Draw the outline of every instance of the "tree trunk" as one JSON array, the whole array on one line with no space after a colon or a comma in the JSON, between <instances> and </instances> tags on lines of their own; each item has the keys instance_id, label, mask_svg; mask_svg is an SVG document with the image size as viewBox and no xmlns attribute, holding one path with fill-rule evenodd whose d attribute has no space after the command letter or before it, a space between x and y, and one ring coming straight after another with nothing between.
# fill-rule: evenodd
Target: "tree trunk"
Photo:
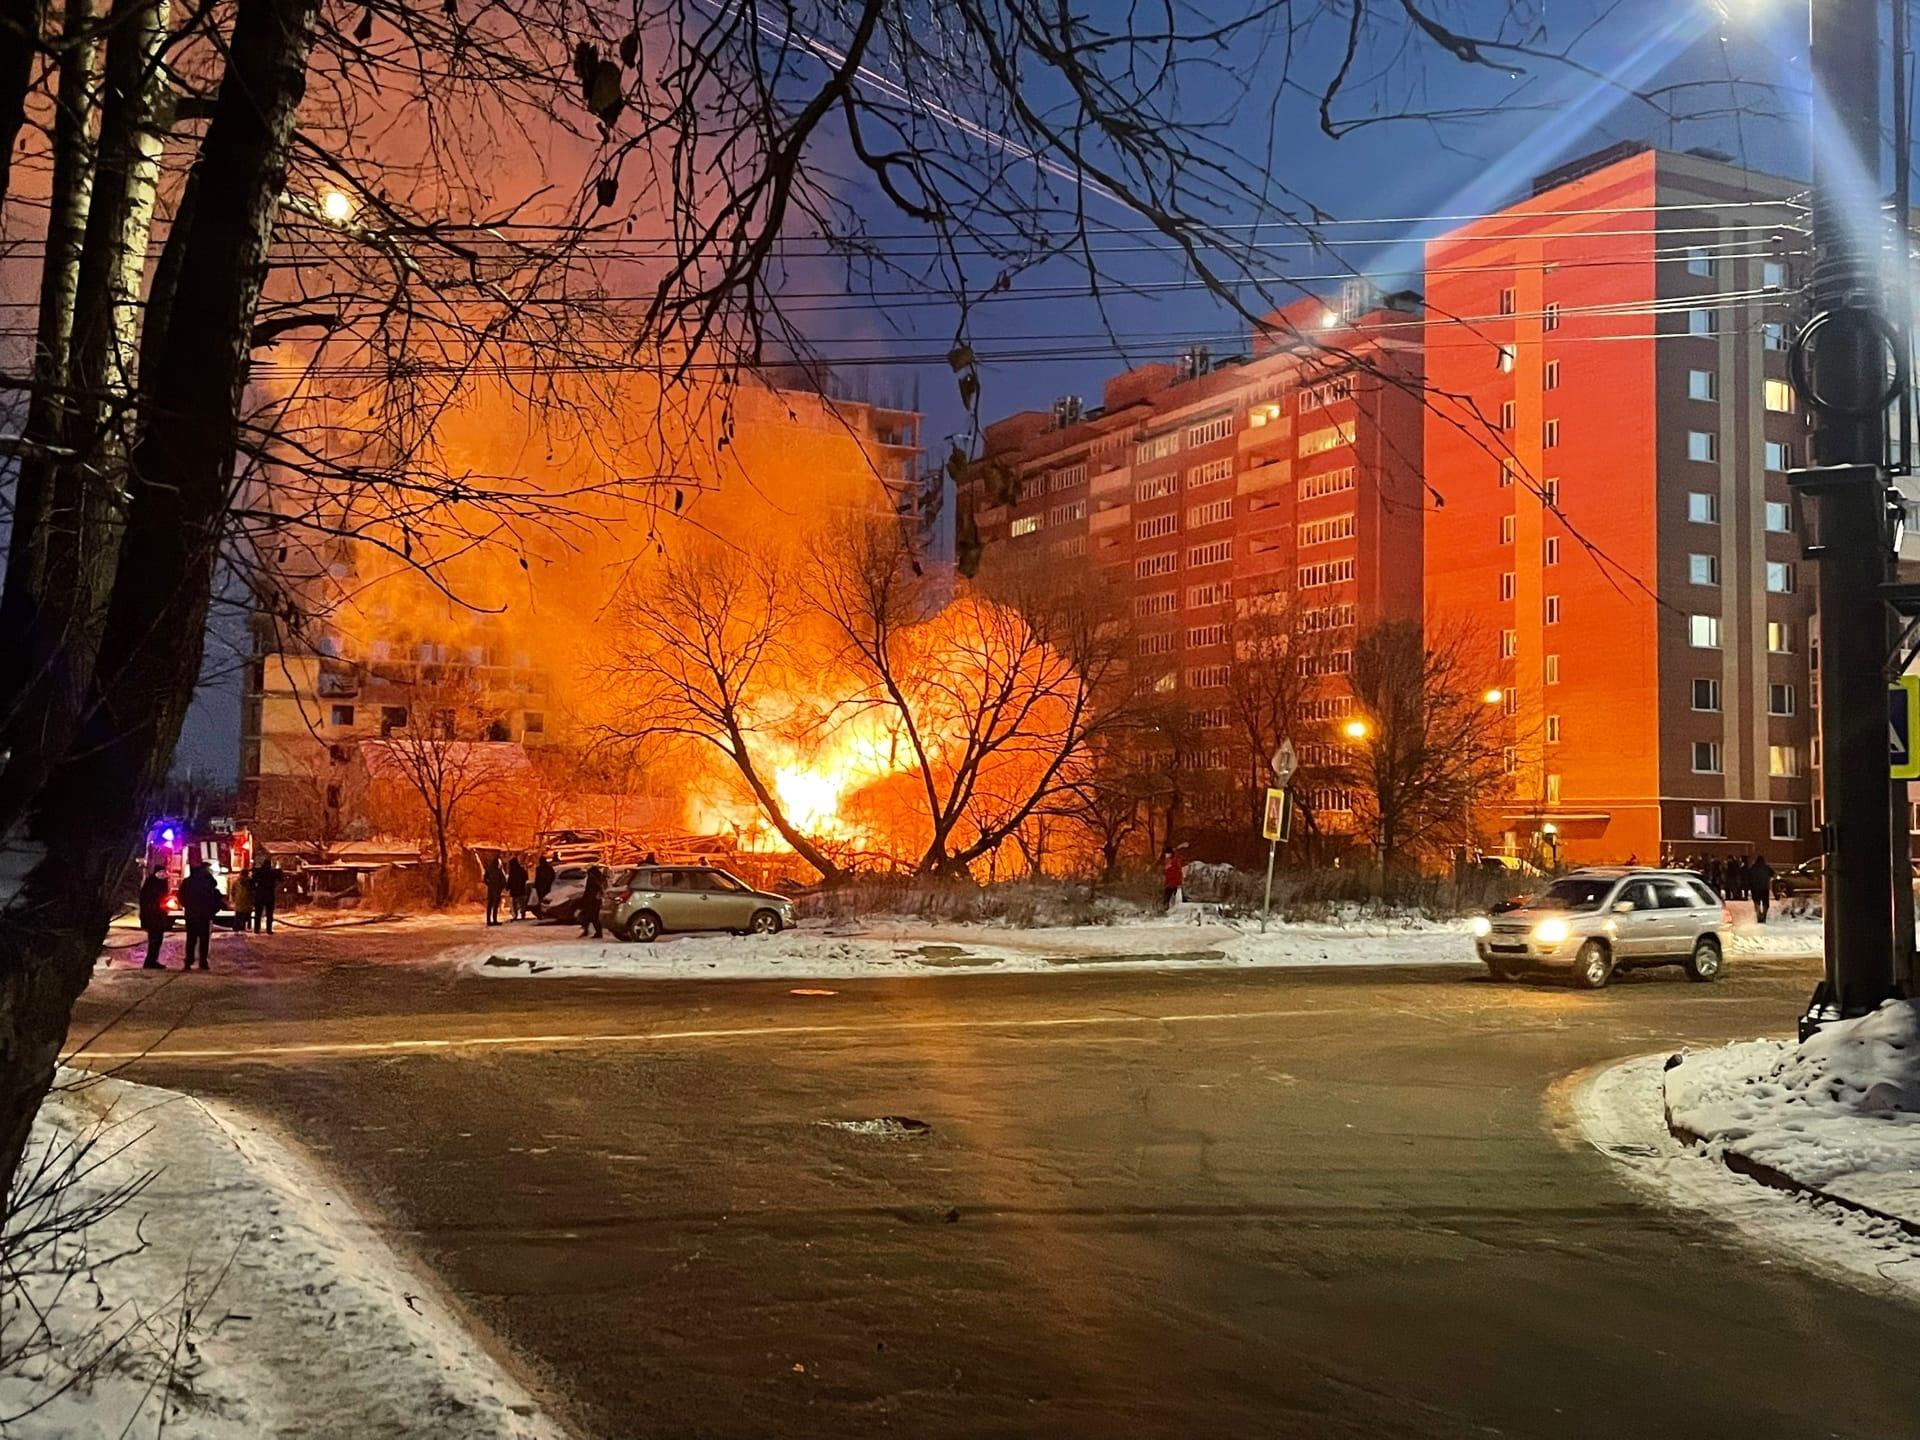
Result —
<instances>
[{"instance_id":1,"label":"tree trunk","mask_svg":"<svg viewBox=\"0 0 1920 1440\"><path fill-rule=\"evenodd\" d=\"M25 102L32 85L35 58L41 51L41 32L46 16L44 0L0 0L0 203L9 196L12 152L25 118Z\"/></svg>"},{"instance_id":2,"label":"tree trunk","mask_svg":"<svg viewBox=\"0 0 1920 1440\"><path fill-rule=\"evenodd\" d=\"M34 837L47 853L0 911L0 1194L8 1191L64 1043L73 1002L85 987L112 911L112 890L133 851L150 797L166 773L199 672L217 550L231 477L248 339L259 299L315 22L316 0L238 0L224 78L189 186L197 197L182 255L176 304L149 387L151 407L131 456L127 533L139 539L119 551L85 724L45 786L33 813Z\"/></svg>"}]
</instances>

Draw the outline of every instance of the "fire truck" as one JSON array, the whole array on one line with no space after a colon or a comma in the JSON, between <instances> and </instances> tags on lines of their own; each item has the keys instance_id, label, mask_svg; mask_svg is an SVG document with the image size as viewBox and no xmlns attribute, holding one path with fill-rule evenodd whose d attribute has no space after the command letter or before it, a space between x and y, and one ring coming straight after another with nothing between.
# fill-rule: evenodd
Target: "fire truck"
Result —
<instances>
[{"instance_id":1,"label":"fire truck","mask_svg":"<svg viewBox=\"0 0 1920 1440\"><path fill-rule=\"evenodd\" d=\"M229 894L233 876L252 867L254 857L250 831L235 828L231 820L216 818L196 830L180 819L163 817L155 821L148 829L144 876L156 869L164 870L169 884L164 906L170 913L179 911L178 891L181 880L198 862L207 862L223 894Z\"/></svg>"}]
</instances>

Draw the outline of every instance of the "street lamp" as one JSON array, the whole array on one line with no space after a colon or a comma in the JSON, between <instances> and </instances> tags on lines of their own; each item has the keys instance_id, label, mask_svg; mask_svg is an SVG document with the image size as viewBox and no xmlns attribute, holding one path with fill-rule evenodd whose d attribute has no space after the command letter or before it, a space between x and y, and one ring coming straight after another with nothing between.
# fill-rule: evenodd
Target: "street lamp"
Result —
<instances>
[{"instance_id":1,"label":"street lamp","mask_svg":"<svg viewBox=\"0 0 1920 1440\"><path fill-rule=\"evenodd\" d=\"M1484 703L1490 705L1500 704L1505 698L1503 690L1497 687L1486 689L1483 698Z\"/></svg>"},{"instance_id":2,"label":"street lamp","mask_svg":"<svg viewBox=\"0 0 1920 1440\"><path fill-rule=\"evenodd\" d=\"M322 194L320 207L322 215L326 220L334 224L344 224L353 218L355 207L350 197L339 189L328 189Z\"/></svg>"},{"instance_id":3,"label":"street lamp","mask_svg":"<svg viewBox=\"0 0 1920 1440\"><path fill-rule=\"evenodd\" d=\"M1366 721L1357 718L1347 722L1343 728L1343 733L1349 738L1356 740L1365 739L1369 732L1369 727Z\"/></svg>"}]
</instances>

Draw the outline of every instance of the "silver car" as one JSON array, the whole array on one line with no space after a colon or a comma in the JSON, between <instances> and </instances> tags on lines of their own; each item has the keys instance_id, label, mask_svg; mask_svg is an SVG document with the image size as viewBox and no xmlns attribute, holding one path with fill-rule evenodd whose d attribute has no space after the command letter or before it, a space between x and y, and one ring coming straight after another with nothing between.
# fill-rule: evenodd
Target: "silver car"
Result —
<instances>
[{"instance_id":1,"label":"silver car","mask_svg":"<svg viewBox=\"0 0 1920 1440\"><path fill-rule=\"evenodd\" d=\"M725 930L740 934L774 934L796 923L791 899L756 890L725 870L703 866L643 865L613 876L602 905L602 924L624 939L648 943L664 932Z\"/></svg>"},{"instance_id":2,"label":"silver car","mask_svg":"<svg viewBox=\"0 0 1920 1440\"><path fill-rule=\"evenodd\" d=\"M1696 875L1687 871L1632 868L1589 868L1559 878L1516 907L1474 920L1477 953L1496 979L1509 979L1526 970L1567 969L1576 985L1594 990L1605 985L1616 969L1679 963L1692 981L1712 981L1722 972L1732 920L1722 900Z\"/></svg>"}]
</instances>

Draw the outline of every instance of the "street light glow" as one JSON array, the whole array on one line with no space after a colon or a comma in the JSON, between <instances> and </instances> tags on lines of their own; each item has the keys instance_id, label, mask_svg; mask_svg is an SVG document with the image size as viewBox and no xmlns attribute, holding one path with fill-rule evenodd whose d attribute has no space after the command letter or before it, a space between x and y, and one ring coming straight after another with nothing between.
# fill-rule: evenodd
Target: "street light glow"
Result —
<instances>
[{"instance_id":1,"label":"street light glow","mask_svg":"<svg viewBox=\"0 0 1920 1440\"><path fill-rule=\"evenodd\" d=\"M1501 703L1505 697L1502 689L1496 687L1487 689L1482 699L1489 705Z\"/></svg>"},{"instance_id":2,"label":"street light glow","mask_svg":"<svg viewBox=\"0 0 1920 1440\"><path fill-rule=\"evenodd\" d=\"M343 224L353 217L355 207L349 196L337 189L329 189L321 196L321 212L325 219L336 224Z\"/></svg>"},{"instance_id":3,"label":"street light glow","mask_svg":"<svg viewBox=\"0 0 1920 1440\"><path fill-rule=\"evenodd\" d=\"M1370 730L1365 720L1355 719L1348 722L1343 728L1345 735L1353 739L1364 739Z\"/></svg>"}]
</instances>

